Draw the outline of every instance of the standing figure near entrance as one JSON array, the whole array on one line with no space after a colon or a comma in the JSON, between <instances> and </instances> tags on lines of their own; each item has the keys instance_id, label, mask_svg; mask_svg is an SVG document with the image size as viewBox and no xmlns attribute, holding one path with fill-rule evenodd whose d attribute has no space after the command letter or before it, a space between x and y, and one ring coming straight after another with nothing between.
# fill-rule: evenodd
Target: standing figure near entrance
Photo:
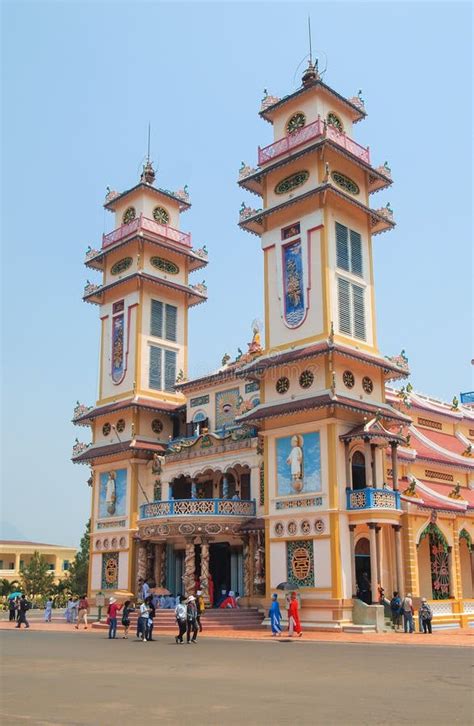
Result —
<instances>
[{"instance_id":1,"label":"standing figure near entrance","mask_svg":"<svg viewBox=\"0 0 474 726\"><path fill-rule=\"evenodd\" d=\"M178 627L178 634L175 638L176 643L183 643L183 636L186 632L187 622L187 607L184 601L184 597L180 596L179 598L179 602L176 606L175 610L175 614Z\"/></svg>"},{"instance_id":2,"label":"standing figure near entrance","mask_svg":"<svg viewBox=\"0 0 474 726\"><path fill-rule=\"evenodd\" d=\"M302 630L300 621L299 616L299 609L297 597L296 592L292 592L290 597L290 601L288 611L288 628L290 637L292 637L294 631L298 637L302 637Z\"/></svg>"},{"instance_id":3,"label":"standing figure near entrance","mask_svg":"<svg viewBox=\"0 0 474 726\"><path fill-rule=\"evenodd\" d=\"M278 601L278 596L275 592L272 596L272 601L269 612L269 616L271 623L272 636L278 636L282 634L281 625L281 613Z\"/></svg>"},{"instance_id":4,"label":"standing figure near entrance","mask_svg":"<svg viewBox=\"0 0 474 726\"><path fill-rule=\"evenodd\" d=\"M420 608L420 618L422 626L423 633L432 633L432 617L433 615L432 610L428 603L426 598L423 596Z\"/></svg>"},{"instance_id":5,"label":"standing figure near entrance","mask_svg":"<svg viewBox=\"0 0 474 726\"><path fill-rule=\"evenodd\" d=\"M403 600L402 605L402 609L404 628L405 633L409 632L412 633L414 632L414 628L413 611L414 613L412 597L411 593L408 593Z\"/></svg>"},{"instance_id":6,"label":"standing figure near entrance","mask_svg":"<svg viewBox=\"0 0 474 726\"><path fill-rule=\"evenodd\" d=\"M290 467L292 486L295 492L300 492L303 487L304 460L303 457L303 437L299 435L296 435L291 438L291 450L286 462Z\"/></svg>"},{"instance_id":7,"label":"standing figure near entrance","mask_svg":"<svg viewBox=\"0 0 474 726\"><path fill-rule=\"evenodd\" d=\"M188 597L187 604L187 643L196 643L198 631L199 624L198 623L198 611L195 599L192 595ZM191 636L191 631L192 633L192 639Z\"/></svg>"}]
</instances>

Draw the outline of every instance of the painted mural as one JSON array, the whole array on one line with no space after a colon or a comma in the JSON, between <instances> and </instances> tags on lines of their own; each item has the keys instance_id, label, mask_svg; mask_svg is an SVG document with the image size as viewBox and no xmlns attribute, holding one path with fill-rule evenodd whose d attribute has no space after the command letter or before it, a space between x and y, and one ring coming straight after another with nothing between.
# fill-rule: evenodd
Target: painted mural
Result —
<instances>
[{"instance_id":1,"label":"painted mural","mask_svg":"<svg viewBox=\"0 0 474 726\"><path fill-rule=\"evenodd\" d=\"M102 554L101 588L106 590L115 589L118 587L118 576L119 552L112 552L107 554Z\"/></svg>"},{"instance_id":2,"label":"painted mural","mask_svg":"<svg viewBox=\"0 0 474 726\"><path fill-rule=\"evenodd\" d=\"M115 516L124 516L126 512L127 474L127 469L119 469L100 473L100 480L99 503L99 518L103 518Z\"/></svg>"},{"instance_id":3,"label":"painted mural","mask_svg":"<svg viewBox=\"0 0 474 726\"><path fill-rule=\"evenodd\" d=\"M235 388L224 391L217 392L215 400L216 404L216 429L219 430L219 429L231 426L235 423L235 418L238 413L238 408L241 402L239 388Z\"/></svg>"},{"instance_id":4,"label":"painted mural","mask_svg":"<svg viewBox=\"0 0 474 726\"><path fill-rule=\"evenodd\" d=\"M124 314L114 316L112 324L112 379L114 383L120 382L123 376L124 370L124 362L125 358L124 353Z\"/></svg>"},{"instance_id":5,"label":"painted mural","mask_svg":"<svg viewBox=\"0 0 474 726\"><path fill-rule=\"evenodd\" d=\"M286 323L291 327L295 327L301 323L305 315L304 291L303 278L303 267L301 241L297 239L294 243L287 245L283 248L284 310Z\"/></svg>"},{"instance_id":6,"label":"painted mural","mask_svg":"<svg viewBox=\"0 0 474 726\"><path fill-rule=\"evenodd\" d=\"M318 432L299 434L277 439L276 444L277 468L277 495L285 495L298 494L302 492L321 492L321 469L320 436Z\"/></svg>"},{"instance_id":7,"label":"painted mural","mask_svg":"<svg viewBox=\"0 0 474 726\"><path fill-rule=\"evenodd\" d=\"M297 587L314 587L315 583L314 570L313 541L309 540L302 540L298 541L287 541L287 578L288 582Z\"/></svg>"}]
</instances>

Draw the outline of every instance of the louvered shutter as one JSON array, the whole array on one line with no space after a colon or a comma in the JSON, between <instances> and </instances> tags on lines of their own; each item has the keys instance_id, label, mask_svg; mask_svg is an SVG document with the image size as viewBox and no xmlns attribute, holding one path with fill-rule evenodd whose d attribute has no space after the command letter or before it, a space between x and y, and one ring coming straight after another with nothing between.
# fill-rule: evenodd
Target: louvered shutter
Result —
<instances>
[{"instance_id":1,"label":"louvered shutter","mask_svg":"<svg viewBox=\"0 0 474 726\"><path fill-rule=\"evenodd\" d=\"M352 285L353 303L353 333L354 337L364 340L366 339L365 308L364 289L357 285Z\"/></svg>"},{"instance_id":2,"label":"louvered shutter","mask_svg":"<svg viewBox=\"0 0 474 726\"><path fill-rule=\"evenodd\" d=\"M339 322L339 331L350 335L352 333L351 326L350 292L350 283L342 278L338 278L338 300Z\"/></svg>"},{"instance_id":3,"label":"louvered shutter","mask_svg":"<svg viewBox=\"0 0 474 726\"><path fill-rule=\"evenodd\" d=\"M164 376L165 383L164 390L167 391L174 391L174 387L176 382L176 353L172 351L165 351L165 357L164 361L165 365Z\"/></svg>"},{"instance_id":4,"label":"louvered shutter","mask_svg":"<svg viewBox=\"0 0 474 726\"><path fill-rule=\"evenodd\" d=\"M177 337L177 307L172 305L166 304L165 327L165 339L172 341L176 341Z\"/></svg>"},{"instance_id":5,"label":"louvered shutter","mask_svg":"<svg viewBox=\"0 0 474 726\"><path fill-rule=\"evenodd\" d=\"M350 271L349 262L348 228L337 222L336 222L336 242L337 264L338 267L347 271Z\"/></svg>"},{"instance_id":6,"label":"louvered shutter","mask_svg":"<svg viewBox=\"0 0 474 726\"><path fill-rule=\"evenodd\" d=\"M151 300L151 310L150 331L150 335L162 338L163 332L163 303L159 301L155 300Z\"/></svg>"},{"instance_id":7,"label":"louvered shutter","mask_svg":"<svg viewBox=\"0 0 474 726\"><path fill-rule=\"evenodd\" d=\"M363 277L362 254L362 242L361 235L357 232L350 230L350 251L351 263L350 267L352 273L359 276Z\"/></svg>"},{"instance_id":8,"label":"louvered shutter","mask_svg":"<svg viewBox=\"0 0 474 726\"><path fill-rule=\"evenodd\" d=\"M162 390L162 349L155 346L150 346L150 353L149 376L149 388L157 390Z\"/></svg>"}]
</instances>

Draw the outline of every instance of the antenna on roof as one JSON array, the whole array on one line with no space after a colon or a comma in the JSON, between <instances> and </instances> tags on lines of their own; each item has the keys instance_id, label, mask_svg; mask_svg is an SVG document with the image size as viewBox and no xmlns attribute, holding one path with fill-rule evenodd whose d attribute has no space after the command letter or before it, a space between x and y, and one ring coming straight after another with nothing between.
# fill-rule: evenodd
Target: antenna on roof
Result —
<instances>
[{"instance_id":1,"label":"antenna on roof","mask_svg":"<svg viewBox=\"0 0 474 726\"><path fill-rule=\"evenodd\" d=\"M147 153L147 162L150 162L150 145L151 129L151 125L149 121L148 126L148 134Z\"/></svg>"},{"instance_id":2,"label":"antenna on roof","mask_svg":"<svg viewBox=\"0 0 474 726\"><path fill-rule=\"evenodd\" d=\"M308 25L309 45L309 60L312 65L312 46L311 27L311 23L310 16L308 13Z\"/></svg>"}]
</instances>

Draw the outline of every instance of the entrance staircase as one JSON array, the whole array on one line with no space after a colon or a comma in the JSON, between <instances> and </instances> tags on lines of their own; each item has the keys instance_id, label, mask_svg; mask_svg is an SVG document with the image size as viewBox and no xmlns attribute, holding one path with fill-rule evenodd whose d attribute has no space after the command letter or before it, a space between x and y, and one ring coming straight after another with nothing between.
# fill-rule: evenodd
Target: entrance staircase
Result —
<instances>
[{"instance_id":1,"label":"entrance staircase","mask_svg":"<svg viewBox=\"0 0 474 726\"><path fill-rule=\"evenodd\" d=\"M264 631L262 624L263 617L256 608L239 608L237 609L207 609L201 616L201 622L204 632L235 631ZM154 621L154 634L171 633L175 634L177 629L174 611L170 609L157 609ZM132 636L136 633L138 613L131 613L129 635ZM92 628L106 630L108 627L105 619L100 622L93 622ZM118 624L118 635L123 628L121 624L121 618L119 613Z\"/></svg>"}]
</instances>

